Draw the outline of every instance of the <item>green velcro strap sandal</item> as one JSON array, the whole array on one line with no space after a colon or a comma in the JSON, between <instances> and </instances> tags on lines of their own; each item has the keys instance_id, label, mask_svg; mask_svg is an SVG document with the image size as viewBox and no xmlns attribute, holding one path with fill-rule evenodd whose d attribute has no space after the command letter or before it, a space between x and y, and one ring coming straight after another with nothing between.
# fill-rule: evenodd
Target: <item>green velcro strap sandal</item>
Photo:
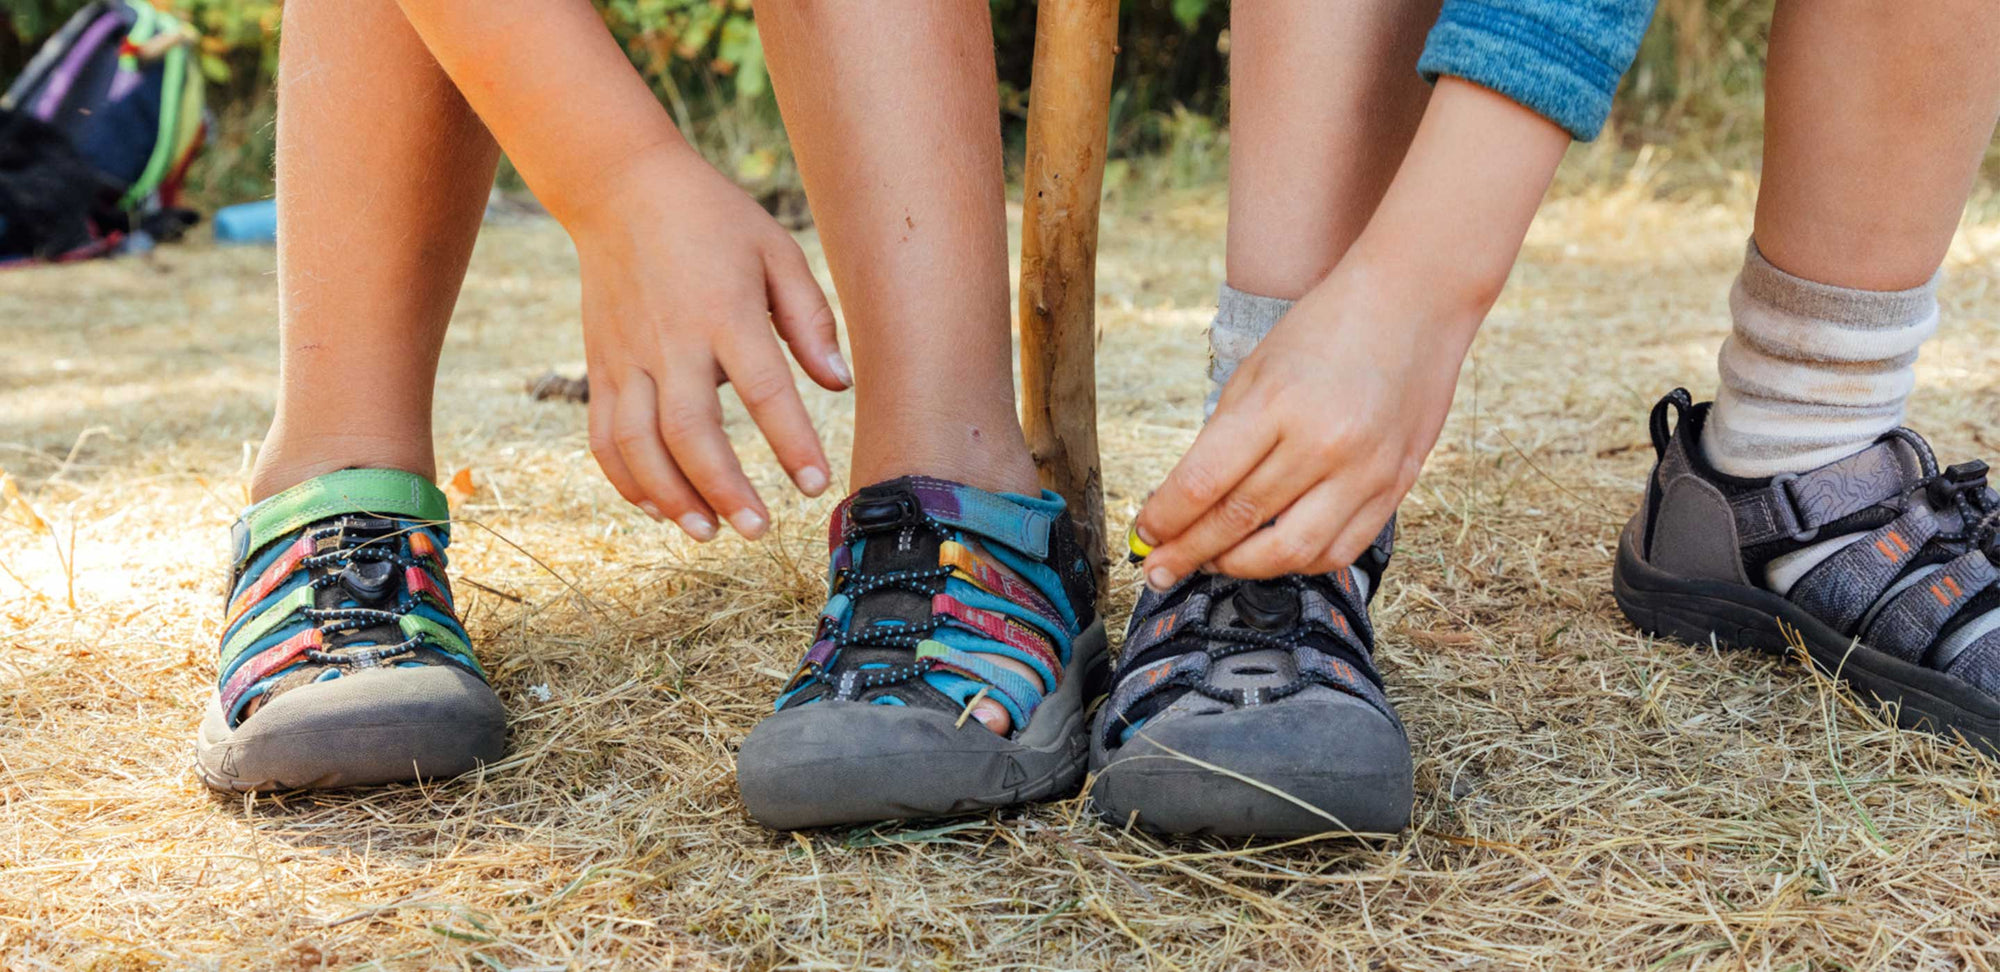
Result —
<instances>
[{"instance_id":1,"label":"green velcro strap sandal","mask_svg":"<svg viewBox=\"0 0 2000 972\"><path fill-rule=\"evenodd\" d=\"M215 693L197 742L200 772L210 787L232 791L342 786L453 776L500 757L505 751L505 711L489 685L457 615L446 569L450 511L445 496L424 477L396 470L348 469L317 477L253 505L232 528L234 554Z\"/></svg>"}]
</instances>

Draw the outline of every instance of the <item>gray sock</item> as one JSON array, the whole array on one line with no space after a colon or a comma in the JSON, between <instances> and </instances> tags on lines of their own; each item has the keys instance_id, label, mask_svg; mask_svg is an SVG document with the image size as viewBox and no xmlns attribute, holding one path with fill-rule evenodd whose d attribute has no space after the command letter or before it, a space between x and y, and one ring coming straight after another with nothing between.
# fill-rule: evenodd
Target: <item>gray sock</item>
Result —
<instances>
[{"instance_id":1,"label":"gray sock","mask_svg":"<svg viewBox=\"0 0 2000 972\"><path fill-rule=\"evenodd\" d=\"M1210 386L1204 409L1204 420L1211 416L1216 407L1222 389L1241 362L1293 305L1295 301L1258 295L1236 290L1225 283L1220 286L1217 312L1209 330L1210 362L1209 372Z\"/></svg>"}]
</instances>

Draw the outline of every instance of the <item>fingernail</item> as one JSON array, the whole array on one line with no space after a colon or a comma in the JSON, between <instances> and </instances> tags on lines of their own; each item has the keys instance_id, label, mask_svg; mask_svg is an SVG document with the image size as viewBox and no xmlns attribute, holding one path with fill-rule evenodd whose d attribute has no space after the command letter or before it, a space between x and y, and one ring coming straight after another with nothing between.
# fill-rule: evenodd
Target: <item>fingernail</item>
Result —
<instances>
[{"instance_id":1,"label":"fingernail","mask_svg":"<svg viewBox=\"0 0 2000 972\"><path fill-rule=\"evenodd\" d=\"M766 526L766 521L760 514L748 509L742 509L730 515L729 522L736 531L747 538L754 539L762 535Z\"/></svg>"},{"instance_id":2,"label":"fingernail","mask_svg":"<svg viewBox=\"0 0 2000 972\"><path fill-rule=\"evenodd\" d=\"M656 521L660 521L664 519L663 515L656 505L649 501L641 501L638 506L642 511L652 519Z\"/></svg>"},{"instance_id":3,"label":"fingernail","mask_svg":"<svg viewBox=\"0 0 2000 972\"><path fill-rule=\"evenodd\" d=\"M849 367L841 353L836 350L826 356L827 365L834 375L844 386L852 387L854 381Z\"/></svg>"},{"instance_id":4,"label":"fingernail","mask_svg":"<svg viewBox=\"0 0 2000 972\"><path fill-rule=\"evenodd\" d=\"M1164 592L1173 586L1174 578L1173 574L1163 567L1154 567L1147 571L1148 584L1156 591Z\"/></svg>"},{"instance_id":5,"label":"fingernail","mask_svg":"<svg viewBox=\"0 0 2000 972\"><path fill-rule=\"evenodd\" d=\"M692 512L682 516L677 522L683 530L698 541L705 542L713 539L717 534L717 528L714 522L702 514Z\"/></svg>"},{"instance_id":6,"label":"fingernail","mask_svg":"<svg viewBox=\"0 0 2000 972\"><path fill-rule=\"evenodd\" d=\"M1141 540L1143 542L1149 546L1157 546L1159 542L1144 525L1135 525L1135 531Z\"/></svg>"},{"instance_id":7,"label":"fingernail","mask_svg":"<svg viewBox=\"0 0 2000 972\"><path fill-rule=\"evenodd\" d=\"M826 472L816 466L808 466L798 471L795 477L795 481L799 488L809 496L818 496L828 487L828 477Z\"/></svg>"}]
</instances>

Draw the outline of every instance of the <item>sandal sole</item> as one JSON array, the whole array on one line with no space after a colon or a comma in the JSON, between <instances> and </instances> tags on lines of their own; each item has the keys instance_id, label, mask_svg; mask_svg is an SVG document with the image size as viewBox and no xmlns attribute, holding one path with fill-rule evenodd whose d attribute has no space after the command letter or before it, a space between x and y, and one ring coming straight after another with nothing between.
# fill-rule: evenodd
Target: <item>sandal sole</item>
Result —
<instances>
[{"instance_id":1,"label":"sandal sole","mask_svg":"<svg viewBox=\"0 0 2000 972\"><path fill-rule=\"evenodd\" d=\"M1989 755L2000 757L2000 701L1961 680L1874 649L1845 636L1777 594L1733 582L1680 578L1646 564L1636 551L1629 529L1621 539L1613 573L1613 596L1625 616L1643 632L1692 644L1751 649L1778 655L1790 655L1792 650L1784 628L1794 629L1817 668L1892 706L1898 726L1946 736L1959 735Z\"/></svg>"},{"instance_id":2,"label":"sandal sole","mask_svg":"<svg viewBox=\"0 0 2000 972\"><path fill-rule=\"evenodd\" d=\"M930 709L840 701L818 701L768 716L745 738L737 757L737 780L743 804L752 819L774 830L791 830L968 813L1047 799L1075 790L1089 755L1084 728L1090 703L1100 696L1108 679L1105 630L1101 619L1077 637L1060 688L1037 707L1027 728L1015 739L998 736L973 719L957 725L951 715Z\"/></svg>"}]
</instances>

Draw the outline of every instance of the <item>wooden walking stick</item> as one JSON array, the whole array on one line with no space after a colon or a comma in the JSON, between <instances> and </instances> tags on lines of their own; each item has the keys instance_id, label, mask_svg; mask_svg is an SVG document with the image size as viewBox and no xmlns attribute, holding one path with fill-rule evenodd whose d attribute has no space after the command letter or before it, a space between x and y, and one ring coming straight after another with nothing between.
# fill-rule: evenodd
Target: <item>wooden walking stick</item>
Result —
<instances>
[{"instance_id":1,"label":"wooden walking stick","mask_svg":"<svg viewBox=\"0 0 2000 972\"><path fill-rule=\"evenodd\" d=\"M1108 112L1117 33L1117 0L1039 0L1027 129L1021 280L1019 299L1024 405L1023 427L1043 485L1063 495L1072 511L1102 595L1107 568L1105 526L1096 424L1094 282L1100 196L1108 135Z\"/></svg>"}]
</instances>

